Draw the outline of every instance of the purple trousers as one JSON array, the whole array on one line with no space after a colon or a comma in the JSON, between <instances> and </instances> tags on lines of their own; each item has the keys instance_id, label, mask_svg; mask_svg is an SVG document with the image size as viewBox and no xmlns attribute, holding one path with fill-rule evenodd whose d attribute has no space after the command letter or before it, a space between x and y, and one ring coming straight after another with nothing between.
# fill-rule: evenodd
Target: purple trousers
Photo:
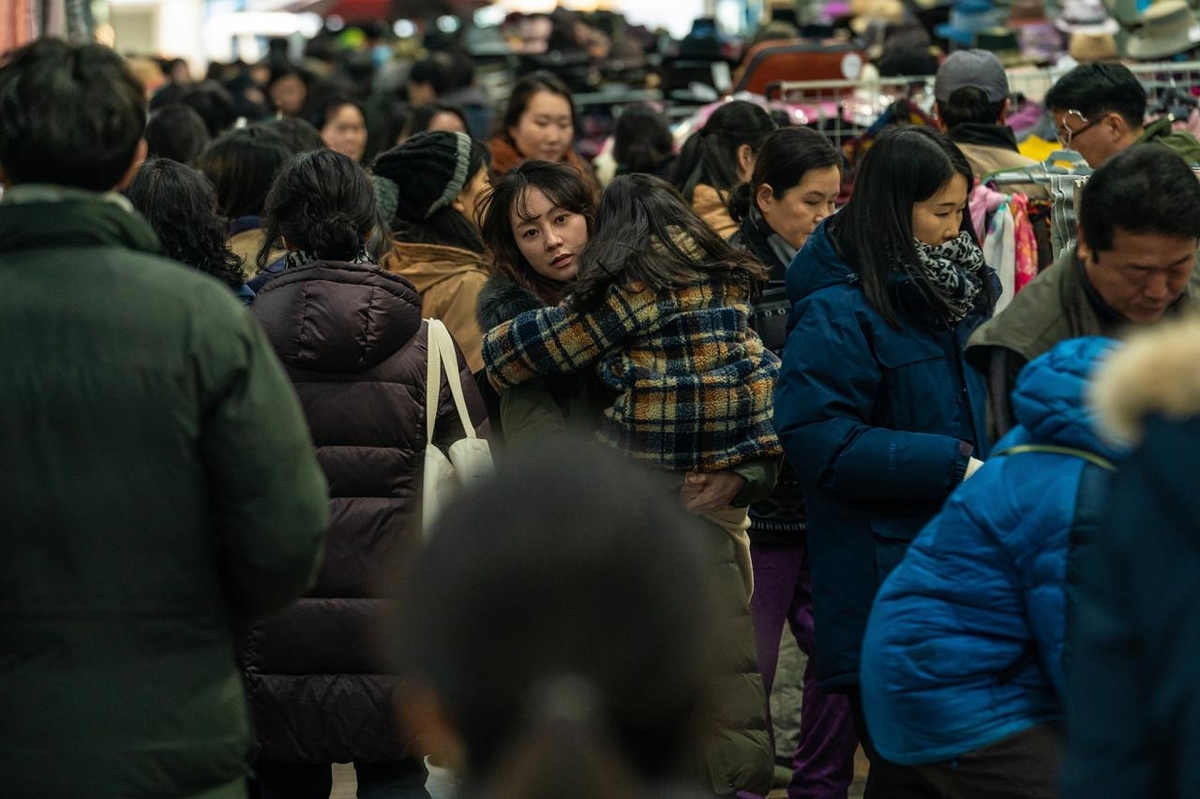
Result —
<instances>
[{"instance_id":1,"label":"purple trousers","mask_svg":"<svg viewBox=\"0 0 1200 799\"><path fill-rule=\"evenodd\" d=\"M752 545L751 554L754 577L754 590L750 603L760 671L768 697L771 692L777 665L781 632L786 621L800 649L808 658L803 679L799 743L793 756L792 776L787 793L788 799L845 799L854 775L854 760L858 742L848 701L845 695L823 693L816 678L811 583L807 546ZM740 794L744 799L754 795Z\"/></svg>"}]
</instances>

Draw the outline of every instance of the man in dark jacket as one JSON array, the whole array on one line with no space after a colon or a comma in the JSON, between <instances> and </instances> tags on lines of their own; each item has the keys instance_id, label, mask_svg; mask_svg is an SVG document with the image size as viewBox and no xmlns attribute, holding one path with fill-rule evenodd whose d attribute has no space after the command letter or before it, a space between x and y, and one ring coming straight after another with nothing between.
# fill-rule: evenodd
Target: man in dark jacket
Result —
<instances>
[{"instance_id":1,"label":"man in dark jacket","mask_svg":"<svg viewBox=\"0 0 1200 799\"><path fill-rule=\"evenodd\" d=\"M235 633L243 625L283 606L307 588L317 565L327 518L326 489L297 401L262 332L225 286L205 274L156 256L157 236L115 191L129 184L145 153L146 106L140 87L116 54L104 47L42 40L16 52L0 71L0 360L0 548L0 761L7 795L49 797L243 797L251 734L234 652Z\"/></svg>"},{"instance_id":2,"label":"man in dark jacket","mask_svg":"<svg viewBox=\"0 0 1200 799\"><path fill-rule=\"evenodd\" d=\"M1153 324L1165 318L1195 311L1197 288L1192 284L1197 245L1200 241L1200 185L1186 164L1164 148L1138 146L1116 156L1095 172L1085 185L1080 203L1079 239L1076 251L1046 270L1021 291L1004 311L979 328L967 343L967 361L988 378L990 431L994 441L1013 427L1010 397L1020 368L1064 339L1093 335L1116 338L1128 327Z\"/></svg>"}]
</instances>

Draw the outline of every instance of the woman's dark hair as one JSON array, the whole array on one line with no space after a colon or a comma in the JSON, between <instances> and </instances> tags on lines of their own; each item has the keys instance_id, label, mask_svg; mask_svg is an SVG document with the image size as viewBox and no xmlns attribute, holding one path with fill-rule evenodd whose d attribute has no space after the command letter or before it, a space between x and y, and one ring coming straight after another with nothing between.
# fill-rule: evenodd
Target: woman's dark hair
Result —
<instances>
[{"instance_id":1,"label":"woman's dark hair","mask_svg":"<svg viewBox=\"0 0 1200 799\"><path fill-rule=\"evenodd\" d=\"M756 154L765 140L777 127L769 114L759 106L745 101L731 101L714 110L703 128L691 135L683 146L673 172L672 181L690 203L697 185L703 184L722 192L731 192L740 181L738 172L738 149L746 144Z\"/></svg>"},{"instance_id":2,"label":"woman's dark hair","mask_svg":"<svg viewBox=\"0 0 1200 799\"><path fill-rule=\"evenodd\" d=\"M408 119L408 123L404 132L406 136L410 136L427 131L434 118L440 113L450 114L457 117L463 125L463 131L470 133L466 118L461 108L455 105L440 103L431 103L411 109Z\"/></svg>"},{"instance_id":3,"label":"woman's dark hair","mask_svg":"<svg viewBox=\"0 0 1200 799\"><path fill-rule=\"evenodd\" d=\"M145 133L148 148L148 155L170 159L184 164L193 165L198 157L210 143L210 138L203 119L190 107L179 104L165 106L150 114Z\"/></svg>"},{"instance_id":4,"label":"woman's dark hair","mask_svg":"<svg viewBox=\"0 0 1200 799\"><path fill-rule=\"evenodd\" d=\"M215 138L238 122L238 115L232 95L224 86L217 82L208 80L186 87L176 102L192 107L204 120L210 136Z\"/></svg>"},{"instance_id":5,"label":"woman's dark hair","mask_svg":"<svg viewBox=\"0 0 1200 799\"><path fill-rule=\"evenodd\" d=\"M379 223L373 187L365 171L345 155L324 149L296 155L284 164L267 197L265 212L266 233L257 260L260 270L268 264L273 242L282 237L291 246L312 254L321 259L351 261L364 252L364 241Z\"/></svg>"},{"instance_id":6,"label":"woman's dark hair","mask_svg":"<svg viewBox=\"0 0 1200 799\"><path fill-rule=\"evenodd\" d=\"M891 126L883 132L868 151L857 174L855 189L845 207L828 222L832 239L843 258L861 278L868 302L893 327L899 327L899 318L906 310L896 297L894 275L898 272L909 276L935 308L945 304L921 270L912 225L912 212L915 204L933 197L957 175L963 176L969 192L974 182L971 167L959 149L944 135L927 126ZM975 237L969 213L963 213L961 229Z\"/></svg>"},{"instance_id":7,"label":"woman's dark hair","mask_svg":"<svg viewBox=\"0 0 1200 799\"><path fill-rule=\"evenodd\" d=\"M1007 99L1003 99L997 102L990 102L984 90L977 87L962 87L953 92L945 102L937 101L937 113L948 131L962 123L997 124Z\"/></svg>"},{"instance_id":8,"label":"woman's dark hair","mask_svg":"<svg viewBox=\"0 0 1200 799\"><path fill-rule=\"evenodd\" d=\"M726 645L719 622L710 557L704 552L696 520L681 513L661 477L597 448L551 444L532 455L520 456L492 479L465 493L446 509L408 574L396 637L401 681L394 697L402 721L412 699L433 694L464 745L466 789L485 796L522 798L638 796L651 785L682 784L692 775L691 761L701 744L717 653ZM528 485L556 486L554 490L528 492Z\"/></svg>"},{"instance_id":9,"label":"woman's dark hair","mask_svg":"<svg viewBox=\"0 0 1200 799\"><path fill-rule=\"evenodd\" d=\"M659 178L643 174L618 175L603 194L597 210L595 231L579 256L579 275L570 291L581 308L590 309L601 303L608 289L616 282L639 282L653 291L681 288L696 283L702 273L721 272L729 279L767 280L767 269L750 254L732 247L698 216L675 188Z\"/></svg>"},{"instance_id":10,"label":"woman's dark hair","mask_svg":"<svg viewBox=\"0 0 1200 799\"><path fill-rule=\"evenodd\" d=\"M361 102L348 94L330 94L314 100L311 113L308 121L320 132L325 126L331 117L335 116L337 111L345 106L352 106L358 109L362 115L365 123L366 117L366 112Z\"/></svg>"},{"instance_id":11,"label":"woman's dark hair","mask_svg":"<svg viewBox=\"0 0 1200 799\"><path fill-rule=\"evenodd\" d=\"M841 171L844 165L843 156L825 135L806 127L780 128L769 135L758 152L751 180L738 186L731 195L729 203L730 216L736 221L740 221L748 215L761 186L768 185L777 199L800 183L809 171L835 166Z\"/></svg>"},{"instance_id":12,"label":"woman's dark hair","mask_svg":"<svg viewBox=\"0 0 1200 799\"><path fill-rule=\"evenodd\" d=\"M619 166L626 172L655 173L659 167L674 154L674 139L665 117L648 105L636 105L625 109L616 120L614 132L614 156Z\"/></svg>"},{"instance_id":13,"label":"woman's dark hair","mask_svg":"<svg viewBox=\"0 0 1200 799\"><path fill-rule=\"evenodd\" d=\"M243 285L243 266L240 258L227 248L227 221L216 213L216 193L210 181L195 168L166 158L150 158L142 166L126 193L133 206L145 217L159 237L163 255L212 275L236 289Z\"/></svg>"},{"instance_id":14,"label":"woman's dark hair","mask_svg":"<svg viewBox=\"0 0 1200 799\"><path fill-rule=\"evenodd\" d=\"M273 131L279 135L292 155L312 151L325 147L318 130L310 123L297 117L283 117L261 123L261 127Z\"/></svg>"},{"instance_id":15,"label":"woman's dark hair","mask_svg":"<svg viewBox=\"0 0 1200 799\"><path fill-rule=\"evenodd\" d=\"M389 221L396 239L402 242L446 245L481 253L486 250L477 227L461 213L450 205L444 206L429 216L418 219L403 217L405 203L400 203L397 208L397 215ZM490 152L484 144L471 139L465 188L481 169L486 169L490 164ZM440 164L430 168L429 179L422 179L419 171L409 170L405 172L405 182L415 178L425 185L431 185L435 175L443 175L444 169ZM389 177L386 165L389 153L382 153L375 162L374 173L383 177ZM400 191L407 191L406 186L397 181Z\"/></svg>"},{"instance_id":16,"label":"woman's dark hair","mask_svg":"<svg viewBox=\"0 0 1200 799\"><path fill-rule=\"evenodd\" d=\"M275 131L257 125L230 131L218 137L198 158L196 165L213 183L217 191L219 211L230 219L262 215L266 196L278 171L291 154L281 138Z\"/></svg>"},{"instance_id":17,"label":"woman's dark hair","mask_svg":"<svg viewBox=\"0 0 1200 799\"><path fill-rule=\"evenodd\" d=\"M503 113L498 122L499 128L498 133L506 139L512 140L508 131L519 124L520 119L527 109L531 98L539 92L546 91L563 97L568 103L573 122L576 116L576 109L573 97L567 85L554 74L546 71L535 71L521 78L514 85Z\"/></svg>"},{"instance_id":18,"label":"woman's dark hair","mask_svg":"<svg viewBox=\"0 0 1200 799\"><path fill-rule=\"evenodd\" d=\"M534 159L522 163L493 184L480 203L478 220L482 238L492 256L492 270L507 277L517 284L536 293L538 282L531 266L518 247L512 221L514 212L519 218L528 218L526 191L533 188L539 189L555 207L581 215L586 219L589 238L593 231L595 220L595 202L592 188L578 170L569 165Z\"/></svg>"},{"instance_id":19,"label":"woman's dark hair","mask_svg":"<svg viewBox=\"0 0 1200 799\"><path fill-rule=\"evenodd\" d=\"M291 77L296 77L305 85L306 89L310 89L314 83L314 77L312 73L300 67L290 64L283 64L272 69L267 85L268 90L273 85L284 78Z\"/></svg>"}]
</instances>

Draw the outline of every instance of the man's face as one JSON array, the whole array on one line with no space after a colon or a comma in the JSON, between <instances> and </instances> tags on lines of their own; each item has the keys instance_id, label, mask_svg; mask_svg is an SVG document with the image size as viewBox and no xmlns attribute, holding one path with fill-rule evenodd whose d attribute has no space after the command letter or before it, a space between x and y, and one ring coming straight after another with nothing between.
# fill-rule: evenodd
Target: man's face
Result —
<instances>
[{"instance_id":1,"label":"man's face","mask_svg":"<svg viewBox=\"0 0 1200 799\"><path fill-rule=\"evenodd\" d=\"M1185 291L1192 274L1196 259L1197 239L1149 232L1137 233L1117 227L1114 231L1112 248L1104 251L1092 250L1085 241L1081 230L1078 246L1078 254L1084 264L1089 281L1106 303L1132 323L1143 324L1157 322Z\"/></svg>"},{"instance_id":2,"label":"man's face","mask_svg":"<svg viewBox=\"0 0 1200 799\"><path fill-rule=\"evenodd\" d=\"M1114 112L1100 114L1094 119L1087 119L1079 111L1071 109L1053 109L1052 113L1056 127L1056 137L1063 148L1078 152L1092 169L1097 169L1107 160L1128 146L1123 135L1127 128L1122 117Z\"/></svg>"}]
</instances>

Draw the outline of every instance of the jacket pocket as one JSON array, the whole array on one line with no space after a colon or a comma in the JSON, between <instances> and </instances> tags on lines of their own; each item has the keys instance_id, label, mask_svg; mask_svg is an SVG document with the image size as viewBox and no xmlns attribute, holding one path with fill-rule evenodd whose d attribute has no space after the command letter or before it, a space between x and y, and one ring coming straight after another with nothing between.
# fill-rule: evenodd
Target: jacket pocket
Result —
<instances>
[{"instance_id":1,"label":"jacket pocket","mask_svg":"<svg viewBox=\"0 0 1200 799\"><path fill-rule=\"evenodd\" d=\"M871 518L870 525L873 537L878 586L882 584L888 574L898 566L912 541L924 526L928 519L923 517L897 517Z\"/></svg>"}]
</instances>

